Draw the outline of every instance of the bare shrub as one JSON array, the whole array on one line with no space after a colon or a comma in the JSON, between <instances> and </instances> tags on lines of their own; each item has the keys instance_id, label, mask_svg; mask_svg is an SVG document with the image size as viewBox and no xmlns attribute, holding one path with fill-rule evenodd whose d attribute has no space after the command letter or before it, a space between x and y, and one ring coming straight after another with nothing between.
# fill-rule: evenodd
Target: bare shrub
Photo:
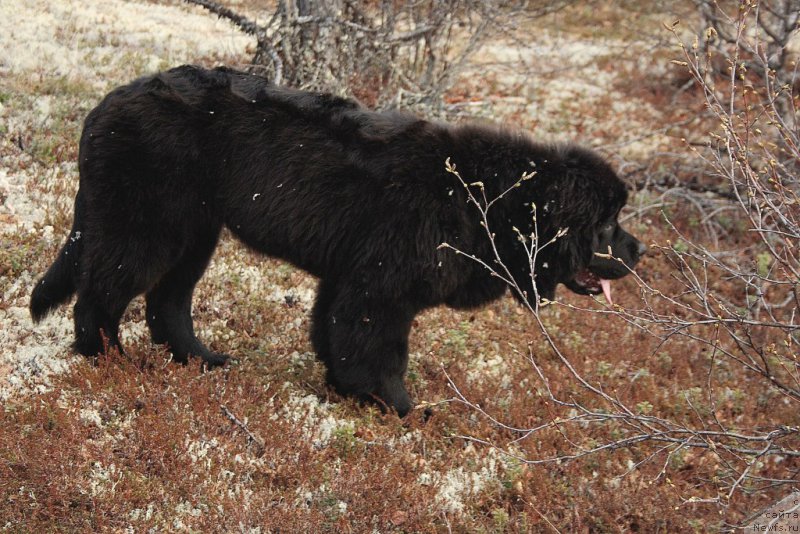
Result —
<instances>
[{"instance_id":1,"label":"bare shrub","mask_svg":"<svg viewBox=\"0 0 800 534\"><path fill-rule=\"evenodd\" d=\"M747 3L736 1L692 0L701 16L703 28L713 28L713 33L708 34L703 44L706 50L713 49L718 53L727 54L733 49L738 49L750 56L753 66L762 70L764 66L775 71L775 75L789 77L791 73L784 71L789 53L788 44L796 33L800 19L800 0L763 0L753 3ZM740 25L744 11L750 28L759 34L757 40L741 40L740 32L746 28Z\"/></svg>"},{"instance_id":2,"label":"bare shrub","mask_svg":"<svg viewBox=\"0 0 800 534\"><path fill-rule=\"evenodd\" d=\"M651 482L667 479L683 454L693 449L716 465L712 476L699 476L684 503L717 506L729 524L742 520L743 498L763 495L783 485L796 483L800 442L797 412L800 396L800 327L797 316L800 305L800 142L796 67L785 48L789 34L775 37L772 14L787 2L750 3L742 0L729 17L715 7L709 28L691 43L682 45L682 57L673 61L688 70L715 125L703 145L687 145L693 155L711 175L713 191L724 192L725 209L738 228L733 238L714 239L711 246L681 232L681 225L665 212L664 219L673 237L664 245L652 245L651 251L671 267L671 277L654 283L634 275L641 294L635 307L595 307L581 310L614 317L655 339L653 356L671 346L684 353L703 355L705 372L671 404L684 408L668 410L654 396L639 398L609 390L582 370L581 363L567 357L562 342L550 334L540 311L529 306L551 355L530 346L527 356L541 384L539 392L552 408L549 420L527 427L508 423L465 396L453 380L449 381L456 398L512 435L507 443L492 443L529 464L569 461L621 449L637 451L623 477L652 463L657 467ZM752 420L746 414L732 415L722 408L721 390L755 400L771 417ZM562 452L548 457L520 455L519 445L554 432L563 438ZM489 228L487 214L493 202L477 195L469 197L486 226L487 240L508 229ZM506 270L500 256L485 267L517 291L523 285ZM519 237L526 243L532 266L537 252L550 243L538 243L535 234ZM686 199L698 198L698 191L683 190ZM573 304L545 303L577 310ZM552 355L557 365L542 362ZM701 2L703 10L711 9L711 3ZM681 41L674 25L668 29ZM718 66L728 66L721 75Z\"/></svg>"},{"instance_id":3,"label":"bare shrub","mask_svg":"<svg viewBox=\"0 0 800 534\"><path fill-rule=\"evenodd\" d=\"M259 24L217 2L206 0L185 0L190 3L200 5L221 17L229 19L243 31L256 37L257 45L250 69L271 79L276 83L309 90L331 91L342 94L351 94L378 108L423 105L434 112L440 106L443 93L451 86L469 58L491 36L567 6L572 0L545 1L447 0L356 2L345 0L281 0L267 23Z\"/></svg>"},{"instance_id":4,"label":"bare shrub","mask_svg":"<svg viewBox=\"0 0 800 534\"><path fill-rule=\"evenodd\" d=\"M706 107L718 122L719 128L708 133L709 139L705 147L690 147L717 180L728 188L744 230L741 250L716 251L678 235L686 246L673 248L667 254L692 300L686 309L694 321L701 320L724 331L732 344L731 351L724 353L795 401L800 399L800 383L796 360L798 337L797 312L800 275L800 206L798 202L800 159L800 128L797 121L797 95L793 90L793 83L781 83L790 73L771 68L772 46L763 44L762 32L748 33L748 24L757 19L762 26L758 4L742 3L736 19L728 22L734 26L735 37L723 59L728 66L727 77L709 76L710 66L721 53L700 45L698 40L683 48L685 57L677 62L687 67L702 89ZM726 297L702 282L710 278L726 280L733 288ZM711 26L706 32L707 39L713 39L718 33ZM755 75L747 66L758 64ZM782 101L787 105L785 109L777 104ZM742 55L753 56L745 62ZM792 72L790 82L797 78Z\"/></svg>"}]
</instances>

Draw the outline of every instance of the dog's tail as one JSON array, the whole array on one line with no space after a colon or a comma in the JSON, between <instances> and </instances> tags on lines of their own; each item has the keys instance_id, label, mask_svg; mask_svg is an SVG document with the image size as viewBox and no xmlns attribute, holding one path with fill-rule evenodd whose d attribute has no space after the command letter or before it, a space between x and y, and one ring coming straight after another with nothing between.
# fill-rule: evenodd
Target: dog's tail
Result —
<instances>
[{"instance_id":1,"label":"dog's tail","mask_svg":"<svg viewBox=\"0 0 800 534\"><path fill-rule=\"evenodd\" d=\"M83 248L82 234L84 215L83 199L79 190L75 202L75 212L72 230L53 263L45 274L37 283L32 292L30 302L30 312L34 322L38 322L58 306L64 303L75 293L77 286L80 258Z\"/></svg>"}]
</instances>

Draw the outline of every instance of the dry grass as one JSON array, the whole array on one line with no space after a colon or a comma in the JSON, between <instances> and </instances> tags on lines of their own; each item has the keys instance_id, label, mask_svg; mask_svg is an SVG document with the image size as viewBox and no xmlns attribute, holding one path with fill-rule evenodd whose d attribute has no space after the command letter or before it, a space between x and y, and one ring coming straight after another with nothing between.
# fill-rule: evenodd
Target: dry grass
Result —
<instances>
[{"instance_id":1,"label":"dry grass","mask_svg":"<svg viewBox=\"0 0 800 534\"><path fill-rule=\"evenodd\" d=\"M195 319L202 336L214 348L232 352L239 362L227 369L202 374L197 363L177 366L147 340L140 301L135 301L124 320L127 355L112 354L94 364L69 356L70 311L64 310L35 330L26 315L27 295L35 276L47 267L68 227L77 175L74 162L81 119L103 92L160 63L241 63L245 46L210 19L205 27L200 13L172 2L148 4L113 3L113 14L86 27L75 4L27 0L18 8L24 15L61 13L48 39L81 52L85 64L70 54L60 63L36 48L27 60L0 64L0 234L0 397L0 529L15 532L157 530L181 531L386 532L651 532L702 531L742 519L777 495L773 492L737 493L723 517L715 506L691 501L712 497L727 468L712 451L691 450L629 470L655 450L651 444L611 451L570 463L529 465L519 460L556 456L568 448L557 421L563 414L548 401L526 357L529 351L548 374L558 373L559 364L530 317L508 297L471 314L436 308L421 315L413 328L408 382L413 398L433 405L430 419L417 409L403 421L328 391L307 337L315 280L285 264L255 256L226 236L196 294ZM681 77L668 65L669 51L635 39L628 23L605 31L585 9L542 22L548 27L529 29L520 53L498 42L477 59L490 64L468 74L448 97L451 112L511 121L542 137L572 138L606 148L623 162L650 163L653 152L682 150L679 138L700 132L700 123L683 124L678 132L662 126L681 123L691 112L692 94L675 95ZM632 406L678 420L693 422L712 395L720 421L754 429L770 419L798 425L797 407L731 365L709 366L709 353L678 338L662 345L619 319L554 306L542 318L564 354L587 377ZM550 428L530 439L511 443L518 435L493 425L454 398L447 375L465 396L508 424L526 428L550 422ZM646 242L666 245L671 236L656 209L633 212L627 225ZM663 258L647 257L638 270L643 279L668 293L680 290ZM569 433L587 447L621 433L622 428L606 425ZM694 238L706 238L687 207L669 205L670 216ZM763 478L797 470L795 459L775 458L756 467ZM622 307L638 304L637 285L630 279L616 285L616 295ZM568 381L550 384L558 394L591 403L586 393ZM150 25L163 39L126 32L125 17L137 18L134 28ZM745 238L733 223L724 241L730 247ZM657 16L651 13L642 32L660 36ZM192 41L203 31L221 40L217 47ZM646 191L632 200L634 208L656 201ZM560 291L565 303L585 306L588 300ZM164 23L185 16L193 32ZM540 73L532 78L519 78L523 66ZM0 7L0 19L19 20ZM716 389L706 390L711 367Z\"/></svg>"},{"instance_id":2,"label":"dry grass","mask_svg":"<svg viewBox=\"0 0 800 534\"><path fill-rule=\"evenodd\" d=\"M619 480L603 475L623 472L628 461L638 459L637 451L599 457L588 462L555 468L530 468L508 457L455 437L464 434L500 443L509 438L456 403L438 404L427 422L418 411L404 421L335 397L325 388L317 364L274 351L264 354L243 351L242 363L224 371L202 374L197 364L183 367L165 363L165 355L142 343L134 343L126 356L112 355L95 366L80 364L57 381L50 392L4 406L1 415L3 517L32 531L46 530L56 524L76 529L136 529L180 527L196 530L250 528L360 532L371 530L438 531L449 522L466 531L526 531L548 520L561 527L586 526L604 531L636 525L680 524L662 517L665 504L677 505L680 492L669 483L649 484L644 471ZM429 351L413 360L410 383L416 397L434 403L451 398L439 362L470 398L486 400L483 406L519 425L531 424L549 410L536 392L529 371L514 351L525 350L529 321L502 302L472 317L437 309L422 316L413 339L414 352ZM609 334L594 338L593 344L614 369L606 381L609 387L625 383L637 362L615 360ZM562 444L556 430L532 442L523 442L517 449L523 455L554 454ZM227 419L220 406L226 406L264 445L250 443L245 431ZM285 339L290 348L308 349L301 330ZM640 396L655 385L670 380L649 378L634 387ZM278 322L300 311L289 307L271 319ZM251 333L269 340L274 326ZM586 350L577 334L570 334L577 351ZM607 497L610 491L628 496L628 503ZM630 513L630 498L642 505ZM577 324L574 331L586 331L586 325ZM664 374L654 368L650 377Z\"/></svg>"}]
</instances>

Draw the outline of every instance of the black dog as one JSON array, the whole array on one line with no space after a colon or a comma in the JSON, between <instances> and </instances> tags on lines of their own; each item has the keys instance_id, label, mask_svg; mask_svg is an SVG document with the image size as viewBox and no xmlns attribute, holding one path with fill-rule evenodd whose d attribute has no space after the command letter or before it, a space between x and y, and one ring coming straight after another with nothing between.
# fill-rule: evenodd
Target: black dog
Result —
<instances>
[{"instance_id":1,"label":"black dog","mask_svg":"<svg viewBox=\"0 0 800 534\"><path fill-rule=\"evenodd\" d=\"M226 356L209 351L195 336L191 316L192 293L213 252L223 225L254 250L284 259L321 278L313 315L312 342L328 371L328 380L340 393L380 399L403 416L413 406L403 384L411 323L420 310L441 304L463 309L480 305L502 296L507 285L474 261L438 245L445 242L494 266L494 255L477 210L466 202L467 190L444 166L449 157L464 177L482 181L489 200L513 185L526 172L536 172L493 206L488 215L498 251L532 303L538 298L552 299L559 282L581 294L610 293L608 280L623 277L637 262L644 246L616 223L627 196L623 183L600 157L580 147L537 145L524 134L484 127L438 124L395 112L377 114L348 99L273 87L262 78L226 69L207 70L187 65L116 88L87 117L80 143L80 183L72 231L57 259L32 292L31 314L37 321L78 291L74 314L77 352L92 356L104 351L104 341L119 347L118 325L131 298L146 292L147 320L155 343L167 343L178 362L196 354L211 366L224 363ZM540 244L549 241L561 228L569 231L536 254L534 286L528 256L512 226L529 236L534 230L533 207Z\"/></svg>"}]
</instances>

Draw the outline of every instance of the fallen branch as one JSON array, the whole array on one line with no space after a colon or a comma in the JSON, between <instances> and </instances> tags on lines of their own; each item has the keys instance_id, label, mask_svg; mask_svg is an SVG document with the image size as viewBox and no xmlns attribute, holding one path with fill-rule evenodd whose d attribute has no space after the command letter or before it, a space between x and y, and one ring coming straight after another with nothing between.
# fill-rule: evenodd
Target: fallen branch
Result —
<instances>
[{"instance_id":1,"label":"fallen branch","mask_svg":"<svg viewBox=\"0 0 800 534\"><path fill-rule=\"evenodd\" d=\"M243 431L244 431L248 438L248 444L255 444L256 450L256 456L262 456L265 451L265 445L263 440L257 436L249 429L247 425L240 420L222 403L220 407L223 414L233 423Z\"/></svg>"}]
</instances>

